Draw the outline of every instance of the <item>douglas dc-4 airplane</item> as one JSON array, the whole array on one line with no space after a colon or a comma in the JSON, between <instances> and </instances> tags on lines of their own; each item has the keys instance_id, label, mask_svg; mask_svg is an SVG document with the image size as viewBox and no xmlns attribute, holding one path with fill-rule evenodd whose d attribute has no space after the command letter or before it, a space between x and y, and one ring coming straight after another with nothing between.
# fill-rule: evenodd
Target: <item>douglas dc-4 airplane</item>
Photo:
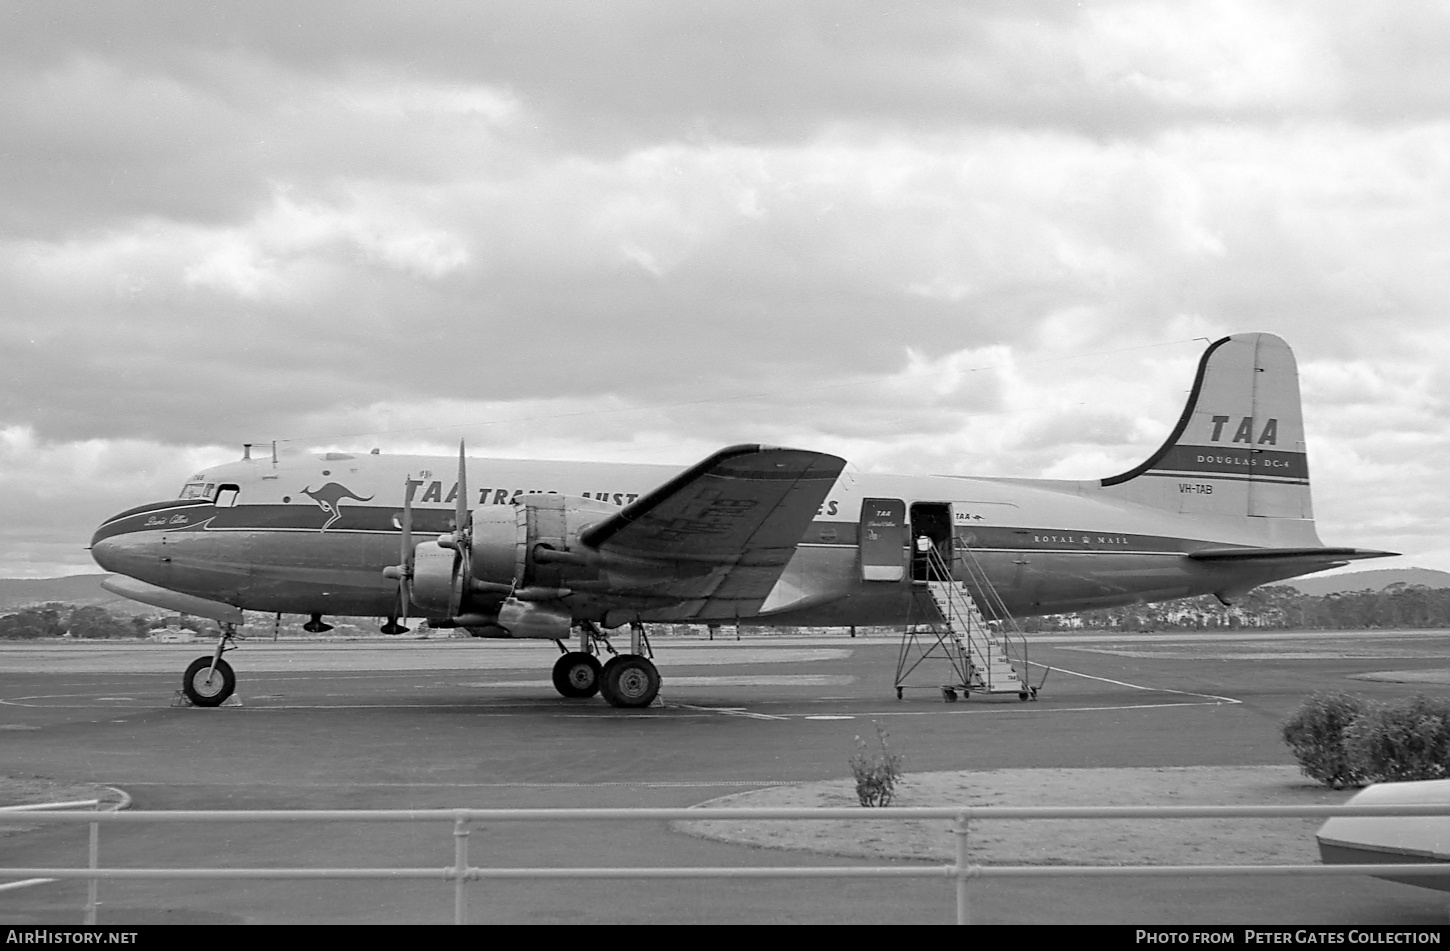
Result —
<instances>
[{"instance_id":1,"label":"douglas dc-4 airplane","mask_svg":"<svg viewBox=\"0 0 1450 951\"><path fill-rule=\"evenodd\" d=\"M387 617L384 633L403 633L399 618L420 617L482 637L552 639L565 651L554 670L554 686L566 697L600 693L614 706L647 707L659 692L659 672L638 646L644 622L833 626L901 624L924 615L920 551L935 551L980 605L995 604L1020 617L1213 594L1226 602L1261 584L1393 553L1323 546L1314 527L1296 364L1289 346L1270 334L1241 334L1214 342L1202 357L1185 409L1164 444L1140 465L1113 477L1089 481L843 474L844 459L816 452L752 445L727 447L691 467L478 459L337 453L251 457L194 474L177 499L141 505L110 518L97 529L90 548L112 591L136 600L226 622L214 654L195 660L184 676L184 691L196 705L218 706L234 691L235 675L222 657L243 610L311 614L308 630L327 630L322 614ZM632 651L615 653L607 631L630 624ZM957 556L969 554L981 571L968 574ZM599 646L617 655L601 667ZM577 631L579 650L563 646Z\"/></svg>"}]
</instances>

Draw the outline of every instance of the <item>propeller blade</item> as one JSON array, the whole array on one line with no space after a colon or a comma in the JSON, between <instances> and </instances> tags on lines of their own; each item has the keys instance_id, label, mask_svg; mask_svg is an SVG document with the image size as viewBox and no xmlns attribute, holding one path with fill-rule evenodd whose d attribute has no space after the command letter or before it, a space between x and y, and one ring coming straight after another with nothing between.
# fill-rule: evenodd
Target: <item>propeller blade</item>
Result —
<instances>
[{"instance_id":1,"label":"propeller blade","mask_svg":"<svg viewBox=\"0 0 1450 951\"><path fill-rule=\"evenodd\" d=\"M400 584L400 617L407 617L411 600L411 593L416 552L412 537L413 515L413 502L418 484L408 474L405 478L405 488L404 505L401 519L400 564L403 568Z\"/></svg>"},{"instance_id":2,"label":"propeller blade","mask_svg":"<svg viewBox=\"0 0 1450 951\"><path fill-rule=\"evenodd\" d=\"M469 517L464 440L460 440L455 517L455 531L461 539L466 528L465 521Z\"/></svg>"}]
</instances>

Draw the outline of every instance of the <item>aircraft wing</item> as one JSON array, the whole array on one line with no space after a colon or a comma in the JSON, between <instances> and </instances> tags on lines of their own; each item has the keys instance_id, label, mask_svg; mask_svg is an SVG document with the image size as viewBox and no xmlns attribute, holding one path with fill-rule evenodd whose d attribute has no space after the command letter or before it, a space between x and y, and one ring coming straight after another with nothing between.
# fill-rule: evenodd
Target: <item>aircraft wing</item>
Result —
<instances>
[{"instance_id":1,"label":"aircraft wing","mask_svg":"<svg viewBox=\"0 0 1450 951\"><path fill-rule=\"evenodd\" d=\"M719 451L582 533L579 541L605 554L613 592L672 601L678 605L672 616L753 616L770 592L846 463L839 457L809 451L742 444Z\"/></svg>"}]
</instances>

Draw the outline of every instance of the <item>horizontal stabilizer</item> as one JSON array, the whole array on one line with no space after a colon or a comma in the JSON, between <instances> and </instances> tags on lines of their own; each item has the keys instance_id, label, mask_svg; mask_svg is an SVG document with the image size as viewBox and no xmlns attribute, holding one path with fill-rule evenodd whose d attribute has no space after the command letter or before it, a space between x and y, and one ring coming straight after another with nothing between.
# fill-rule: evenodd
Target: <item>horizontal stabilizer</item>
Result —
<instances>
[{"instance_id":1,"label":"horizontal stabilizer","mask_svg":"<svg viewBox=\"0 0 1450 951\"><path fill-rule=\"evenodd\" d=\"M1219 547L1201 549L1187 554L1188 558L1201 561L1279 561L1298 560L1332 562L1344 562L1384 557L1393 557L1400 553L1364 549L1319 547L1295 548Z\"/></svg>"}]
</instances>

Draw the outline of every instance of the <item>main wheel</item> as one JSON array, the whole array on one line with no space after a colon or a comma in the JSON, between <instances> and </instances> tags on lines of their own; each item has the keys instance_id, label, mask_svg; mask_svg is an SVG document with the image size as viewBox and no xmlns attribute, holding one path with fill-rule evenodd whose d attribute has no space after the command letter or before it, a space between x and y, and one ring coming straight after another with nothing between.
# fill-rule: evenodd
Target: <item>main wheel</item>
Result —
<instances>
[{"instance_id":1,"label":"main wheel","mask_svg":"<svg viewBox=\"0 0 1450 951\"><path fill-rule=\"evenodd\" d=\"M213 672L211 655L198 658L190 664L184 675L183 692L194 705L202 707L219 707L233 694L236 684L236 678L233 670L225 660L218 659Z\"/></svg>"},{"instance_id":2,"label":"main wheel","mask_svg":"<svg viewBox=\"0 0 1450 951\"><path fill-rule=\"evenodd\" d=\"M588 698L598 693L600 689L602 668L598 660L590 654L575 651L568 653L560 657L554 666L552 673L553 684L558 692L566 698Z\"/></svg>"},{"instance_id":3,"label":"main wheel","mask_svg":"<svg viewBox=\"0 0 1450 951\"><path fill-rule=\"evenodd\" d=\"M606 700L613 706L625 708L641 708L649 706L657 696L661 682L660 675L651 661L640 655L622 655L612 659L604 668L601 691Z\"/></svg>"}]
</instances>

